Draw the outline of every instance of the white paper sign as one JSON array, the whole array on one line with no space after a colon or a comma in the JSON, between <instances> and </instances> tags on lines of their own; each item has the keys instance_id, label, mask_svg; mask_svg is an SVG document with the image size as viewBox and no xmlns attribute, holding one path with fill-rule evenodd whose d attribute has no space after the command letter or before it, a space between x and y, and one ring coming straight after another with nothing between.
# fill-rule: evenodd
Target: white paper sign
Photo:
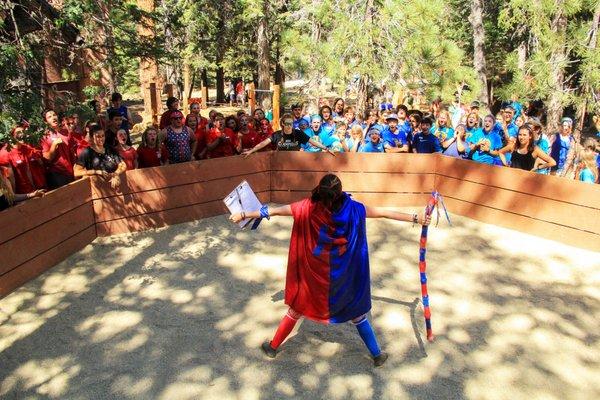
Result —
<instances>
[{"instance_id":1,"label":"white paper sign","mask_svg":"<svg viewBox=\"0 0 600 400\"><path fill-rule=\"evenodd\" d=\"M259 211L262 205L251 188L247 181L242 181L224 200L224 202L231 214L243 212ZM243 228L254 222L254 219L246 219L239 222L238 225Z\"/></svg>"}]
</instances>

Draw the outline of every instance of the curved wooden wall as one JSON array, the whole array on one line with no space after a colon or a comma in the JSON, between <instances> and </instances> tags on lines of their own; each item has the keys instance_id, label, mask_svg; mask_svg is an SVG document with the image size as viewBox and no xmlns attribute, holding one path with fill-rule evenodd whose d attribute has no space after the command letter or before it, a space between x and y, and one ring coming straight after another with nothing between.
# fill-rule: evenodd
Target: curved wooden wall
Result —
<instances>
[{"instance_id":1,"label":"curved wooden wall","mask_svg":"<svg viewBox=\"0 0 600 400\"><path fill-rule=\"evenodd\" d=\"M262 202L288 203L306 197L325 173L334 172L341 177L345 190L352 193L355 199L374 205L394 207L411 206L424 207L432 190L439 190L450 212L485 222L529 233L596 251L600 251L600 185L592 185L518 170L489 166L439 155L419 154L340 154L335 157L328 154L296 152L271 152L255 154L246 159L240 156L132 171L125 173L118 189L114 190L100 178L80 180L38 199L34 199L0 213L0 298L85 246L97 237L149 229L222 214L227 210L221 200L243 179L248 181Z\"/></svg>"}]
</instances>

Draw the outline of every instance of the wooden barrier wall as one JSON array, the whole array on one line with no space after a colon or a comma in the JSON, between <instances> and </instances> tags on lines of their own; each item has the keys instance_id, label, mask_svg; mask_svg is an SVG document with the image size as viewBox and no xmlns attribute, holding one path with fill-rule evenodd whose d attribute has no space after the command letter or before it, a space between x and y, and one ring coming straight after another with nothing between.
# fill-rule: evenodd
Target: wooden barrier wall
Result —
<instances>
[{"instance_id":1,"label":"wooden barrier wall","mask_svg":"<svg viewBox=\"0 0 600 400\"><path fill-rule=\"evenodd\" d=\"M316 186L323 175L329 172L337 174L342 181L344 190L351 193L356 200L367 202L368 204L393 207L412 206L426 203L434 187L436 155L428 155L406 154L402 155L384 154L339 154L334 157L328 154L297 152L290 153L274 152L271 167L271 201L278 203L288 203L309 196L312 189Z\"/></svg>"},{"instance_id":2,"label":"wooden barrier wall","mask_svg":"<svg viewBox=\"0 0 600 400\"><path fill-rule=\"evenodd\" d=\"M227 211L222 199L230 193L233 188L243 180L247 180L262 202L270 202L270 171L271 153L259 153L248 159L239 156L152 168L129 171L124 175L119 188L115 191L104 180L96 178L92 180L92 197L98 237L165 226L222 214Z\"/></svg>"},{"instance_id":3,"label":"wooden barrier wall","mask_svg":"<svg viewBox=\"0 0 600 400\"><path fill-rule=\"evenodd\" d=\"M0 236L0 298L100 236L145 230L226 213L222 199L244 179L248 181L262 202L288 203L306 197L326 172L333 172L341 177L345 190L353 194L354 198L372 205L394 207L412 206L424 207L433 189L438 190L443 196L450 212L488 223L498 225L596 251L600 250L600 185L593 185L511 169L485 165L438 155L420 154L339 154L335 157L328 154L296 152L255 153L246 160L240 156L131 171L123 175L120 187L114 190L104 180L97 178L80 180L66 187L2 212Z\"/></svg>"},{"instance_id":4,"label":"wooden barrier wall","mask_svg":"<svg viewBox=\"0 0 600 400\"><path fill-rule=\"evenodd\" d=\"M552 176L546 176L527 171L486 165L439 155L436 167L436 178L435 187L444 197L446 205L451 212L484 222L508 228L596 251L600 251L600 185L594 185Z\"/></svg>"},{"instance_id":5,"label":"wooden barrier wall","mask_svg":"<svg viewBox=\"0 0 600 400\"><path fill-rule=\"evenodd\" d=\"M0 297L5 296L13 290L42 273L75 252L80 250L96 238L96 233L89 180L81 180L49 193L44 197L26 201L1 213L0 246Z\"/></svg>"}]
</instances>

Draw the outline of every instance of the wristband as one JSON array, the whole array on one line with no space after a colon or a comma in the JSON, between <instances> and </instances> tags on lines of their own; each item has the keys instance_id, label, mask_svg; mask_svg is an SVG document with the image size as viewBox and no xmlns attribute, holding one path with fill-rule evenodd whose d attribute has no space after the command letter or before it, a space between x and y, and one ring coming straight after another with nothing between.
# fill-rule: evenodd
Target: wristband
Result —
<instances>
[{"instance_id":1,"label":"wristband","mask_svg":"<svg viewBox=\"0 0 600 400\"><path fill-rule=\"evenodd\" d=\"M242 211L241 214L242 220L246 219L246 215L244 211Z\"/></svg>"},{"instance_id":2,"label":"wristband","mask_svg":"<svg viewBox=\"0 0 600 400\"><path fill-rule=\"evenodd\" d=\"M415 214L413 214L412 218L413 226L418 223L418 216L415 212Z\"/></svg>"},{"instance_id":3,"label":"wristband","mask_svg":"<svg viewBox=\"0 0 600 400\"><path fill-rule=\"evenodd\" d=\"M268 220L270 219L268 207L266 204L262 206L260 210L260 218L265 218Z\"/></svg>"}]
</instances>

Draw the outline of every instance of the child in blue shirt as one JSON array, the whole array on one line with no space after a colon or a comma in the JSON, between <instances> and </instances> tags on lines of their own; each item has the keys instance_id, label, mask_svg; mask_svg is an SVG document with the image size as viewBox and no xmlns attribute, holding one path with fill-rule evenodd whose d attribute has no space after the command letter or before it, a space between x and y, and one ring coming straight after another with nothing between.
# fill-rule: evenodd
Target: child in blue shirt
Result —
<instances>
[{"instance_id":1,"label":"child in blue shirt","mask_svg":"<svg viewBox=\"0 0 600 400\"><path fill-rule=\"evenodd\" d=\"M437 153L442 152L442 148L440 143L436 136L430 133L432 125L432 121L429 117L425 117L421 120L421 124L420 126L421 132L417 133L413 138L413 152L418 153Z\"/></svg>"},{"instance_id":2,"label":"child in blue shirt","mask_svg":"<svg viewBox=\"0 0 600 400\"><path fill-rule=\"evenodd\" d=\"M383 153L384 149L383 142L381 138L381 132L376 128L371 128L368 134L370 140L363 145L359 150L359 152L366 152Z\"/></svg>"}]
</instances>

